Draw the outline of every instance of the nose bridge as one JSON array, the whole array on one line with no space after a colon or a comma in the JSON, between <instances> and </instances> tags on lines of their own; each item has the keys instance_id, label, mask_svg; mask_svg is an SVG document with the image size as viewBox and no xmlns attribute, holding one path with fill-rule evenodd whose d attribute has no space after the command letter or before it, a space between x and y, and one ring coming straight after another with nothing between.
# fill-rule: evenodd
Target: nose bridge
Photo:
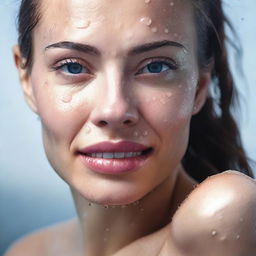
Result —
<instances>
[{"instance_id":1,"label":"nose bridge","mask_svg":"<svg viewBox=\"0 0 256 256\"><path fill-rule=\"evenodd\" d=\"M91 114L93 123L98 126L117 126L130 125L135 124L138 120L138 113L136 107L132 99L132 93L126 85L122 73L124 73L120 70L120 66L110 65L104 70L106 70L98 86L101 98L95 99L95 104Z\"/></svg>"}]
</instances>

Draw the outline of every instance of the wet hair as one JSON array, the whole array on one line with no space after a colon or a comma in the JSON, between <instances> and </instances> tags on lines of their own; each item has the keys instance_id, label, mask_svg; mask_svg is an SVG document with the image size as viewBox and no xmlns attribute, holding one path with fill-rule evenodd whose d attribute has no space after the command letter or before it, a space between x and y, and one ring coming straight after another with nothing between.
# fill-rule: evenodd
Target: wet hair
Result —
<instances>
[{"instance_id":1,"label":"wet hair","mask_svg":"<svg viewBox=\"0 0 256 256\"><path fill-rule=\"evenodd\" d=\"M238 95L232 76L228 62L226 43L228 39L225 32L225 25L232 28L223 11L221 0L191 0L194 7L195 20L198 36L198 62L201 68L205 68L211 62L213 63L212 72L212 80L211 89L205 104L199 113L192 117L190 131L190 135L188 147L182 161L185 169L193 178L200 182L209 176L215 174L231 169L237 170L253 178L253 173L248 159L242 144L238 127L232 114L232 109L239 106ZM19 37L18 41L22 56L25 60L24 67L30 71L33 65L33 33L34 29L40 20L40 4L39 0L22 0L18 18L18 27Z\"/></svg>"}]
</instances>

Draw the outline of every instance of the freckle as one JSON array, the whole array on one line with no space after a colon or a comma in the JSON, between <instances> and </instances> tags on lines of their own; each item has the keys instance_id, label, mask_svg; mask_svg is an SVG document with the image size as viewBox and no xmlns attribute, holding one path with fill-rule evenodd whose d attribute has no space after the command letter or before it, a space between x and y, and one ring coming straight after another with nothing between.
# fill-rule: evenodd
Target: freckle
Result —
<instances>
[{"instance_id":1,"label":"freckle","mask_svg":"<svg viewBox=\"0 0 256 256\"><path fill-rule=\"evenodd\" d=\"M159 30L155 27L154 27L150 30L154 33L155 33Z\"/></svg>"},{"instance_id":2,"label":"freckle","mask_svg":"<svg viewBox=\"0 0 256 256\"><path fill-rule=\"evenodd\" d=\"M148 26L150 26L152 23L152 19L148 17L144 17L140 19L140 22Z\"/></svg>"},{"instance_id":3,"label":"freckle","mask_svg":"<svg viewBox=\"0 0 256 256\"><path fill-rule=\"evenodd\" d=\"M164 31L167 35L169 33L169 29L165 28Z\"/></svg>"},{"instance_id":4,"label":"freckle","mask_svg":"<svg viewBox=\"0 0 256 256\"><path fill-rule=\"evenodd\" d=\"M65 95L62 97L62 102L67 103L71 102L72 98L72 96L70 93Z\"/></svg>"}]
</instances>

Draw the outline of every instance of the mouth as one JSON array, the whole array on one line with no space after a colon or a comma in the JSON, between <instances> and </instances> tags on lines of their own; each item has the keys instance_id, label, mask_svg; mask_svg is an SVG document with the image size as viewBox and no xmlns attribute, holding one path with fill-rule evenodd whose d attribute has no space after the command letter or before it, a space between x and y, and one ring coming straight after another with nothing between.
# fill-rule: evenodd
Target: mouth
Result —
<instances>
[{"instance_id":1,"label":"mouth","mask_svg":"<svg viewBox=\"0 0 256 256\"><path fill-rule=\"evenodd\" d=\"M135 158L137 157L146 156L153 152L153 148L149 148L147 149L142 151L128 152L101 152L85 153L81 153L82 155L93 158L108 159L124 159Z\"/></svg>"},{"instance_id":2,"label":"mouth","mask_svg":"<svg viewBox=\"0 0 256 256\"><path fill-rule=\"evenodd\" d=\"M152 154L154 150L153 147L147 147L144 145L132 142L121 142L117 143L103 142L88 147L78 152L81 160L84 165L91 170L99 173L110 174L118 174L125 173L137 170L144 165L146 161Z\"/></svg>"}]
</instances>

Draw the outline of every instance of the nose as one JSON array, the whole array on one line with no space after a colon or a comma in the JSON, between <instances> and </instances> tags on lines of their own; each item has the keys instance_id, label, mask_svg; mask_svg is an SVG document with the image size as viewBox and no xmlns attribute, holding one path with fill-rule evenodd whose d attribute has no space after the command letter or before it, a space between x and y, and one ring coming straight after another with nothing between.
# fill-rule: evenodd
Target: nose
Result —
<instances>
[{"instance_id":1,"label":"nose","mask_svg":"<svg viewBox=\"0 0 256 256\"><path fill-rule=\"evenodd\" d=\"M116 129L134 126L138 123L139 119L139 115L134 97L133 95L127 96L131 92L125 93L125 86L123 86L119 83L112 83L107 86L103 86L100 91L100 97L98 96L94 101L94 106L92 110L90 115L91 121L95 126L100 127L107 127L112 129Z\"/></svg>"}]
</instances>

